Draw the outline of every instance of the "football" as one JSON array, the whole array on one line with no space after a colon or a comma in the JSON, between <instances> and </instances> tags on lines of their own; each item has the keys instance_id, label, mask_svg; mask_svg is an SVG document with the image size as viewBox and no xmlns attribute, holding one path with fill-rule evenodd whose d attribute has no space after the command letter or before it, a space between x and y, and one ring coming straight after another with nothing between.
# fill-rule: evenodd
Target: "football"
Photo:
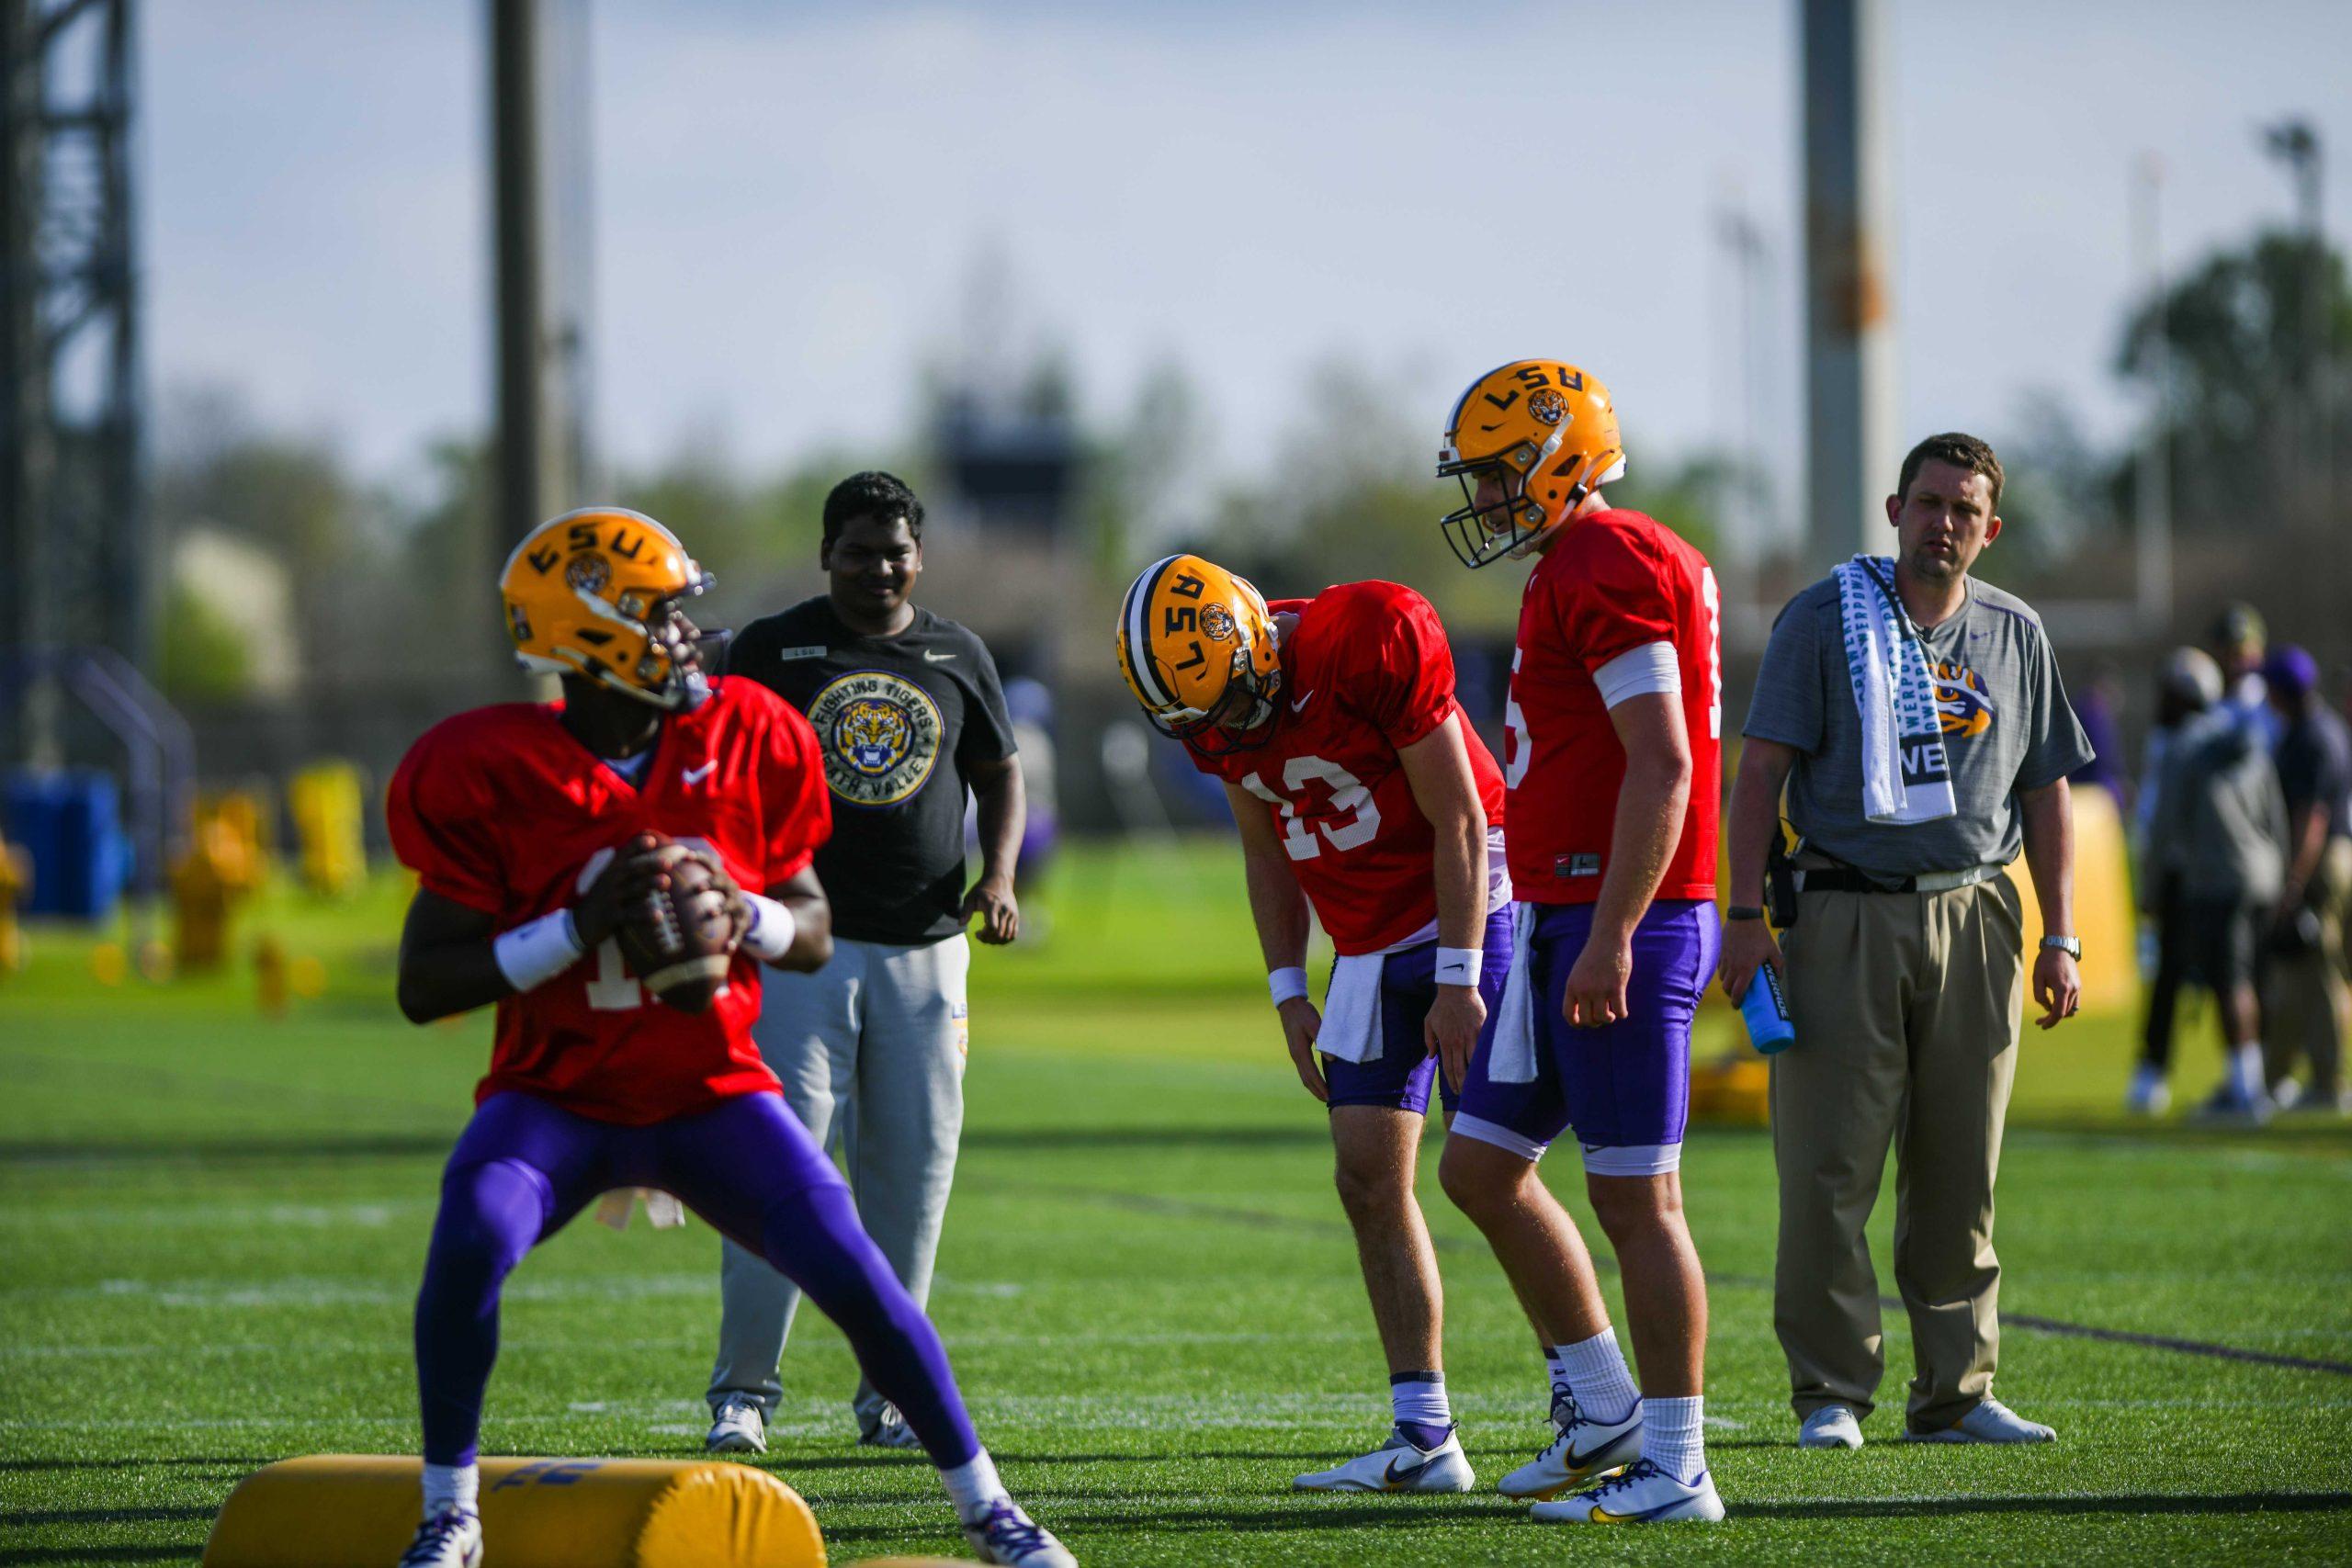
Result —
<instances>
[{"instance_id":1,"label":"football","mask_svg":"<svg viewBox=\"0 0 2352 1568\"><path fill-rule=\"evenodd\" d=\"M723 991L739 937L716 866L707 851L665 839L657 847L668 876L668 887L649 893L628 909L616 934L627 966L661 1002L683 1011L704 1012Z\"/></svg>"}]
</instances>

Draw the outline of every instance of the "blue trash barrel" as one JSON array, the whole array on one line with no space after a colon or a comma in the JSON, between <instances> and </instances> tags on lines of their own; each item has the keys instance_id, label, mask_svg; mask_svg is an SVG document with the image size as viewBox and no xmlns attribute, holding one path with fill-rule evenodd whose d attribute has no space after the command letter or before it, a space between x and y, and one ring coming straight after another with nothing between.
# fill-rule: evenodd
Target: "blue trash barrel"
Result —
<instances>
[{"instance_id":1,"label":"blue trash barrel","mask_svg":"<svg viewBox=\"0 0 2352 1568\"><path fill-rule=\"evenodd\" d=\"M96 770L12 773L0 784L0 821L10 842L26 847L34 863L34 885L27 913L96 920L112 915L132 868L130 845L121 825L118 789L111 775Z\"/></svg>"}]
</instances>

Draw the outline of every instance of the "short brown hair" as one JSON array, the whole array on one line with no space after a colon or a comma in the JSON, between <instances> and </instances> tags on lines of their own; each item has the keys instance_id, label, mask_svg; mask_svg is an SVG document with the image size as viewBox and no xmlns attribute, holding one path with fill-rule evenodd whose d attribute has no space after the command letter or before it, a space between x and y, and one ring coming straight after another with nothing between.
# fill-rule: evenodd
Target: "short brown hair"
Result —
<instances>
[{"instance_id":1,"label":"short brown hair","mask_svg":"<svg viewBox=\"0 0 2352 1568\"><path fill-rule=\"evenodd\" d=\"M1907 499L1908 490L1922 466L1928 460L1943 462L1987 479L1993 513L1997 513L2004 482L2002 466L1990 446L1979 438L1962 433L1945 433L1928 437L1911 450L1902 464L1897 492L1898 501Z\"/></svg>"}]
</instances>

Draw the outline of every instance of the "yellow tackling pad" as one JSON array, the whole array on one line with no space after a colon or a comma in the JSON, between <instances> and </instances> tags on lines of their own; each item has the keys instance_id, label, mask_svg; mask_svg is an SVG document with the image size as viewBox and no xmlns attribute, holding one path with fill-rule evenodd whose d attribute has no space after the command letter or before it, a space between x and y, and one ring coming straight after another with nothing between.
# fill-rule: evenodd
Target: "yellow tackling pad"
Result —
<instances>
[{"instance_id":1,"label":"yellow tackling pad","mask_svg":"<svg viewBox=\"0 0 2352 1568\"><path fill-rule=\"evenodd\" d=\"M743 1464L693 1461L485 1458L480 1461L480 1504L487 1560L501 1568L821 1568L827 1560L821 1534L807 1504L794 1490L766 1472ZM421 1517L421 1461L413 1457L318 1455L274 1462L244 1479L224 1504L202 1555L203 1568L387 1568L409 1544Z\"/></svg>"}]
</instances>

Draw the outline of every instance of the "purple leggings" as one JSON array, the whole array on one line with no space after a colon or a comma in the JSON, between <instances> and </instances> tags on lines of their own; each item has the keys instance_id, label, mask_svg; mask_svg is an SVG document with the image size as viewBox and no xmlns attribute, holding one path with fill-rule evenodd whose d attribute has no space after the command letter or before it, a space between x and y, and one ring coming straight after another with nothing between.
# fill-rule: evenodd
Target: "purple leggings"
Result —
<instances>
[{"instance_id":1,"label":"purple leggings","mask_svg":"<svg viewBox=\"0 0 2352 1568\"><path fill-rule=\"evenodd\" d=\"M591 1199L610 1189L643 1186L669 1192L729 1238L763 1257L845 1332L867 1381L899 1409L936 1464L949 1469L973 1459L980 1449L936 1331L865 1232L843 1179L775 1093L736 1097L707 1111L639 1127L588 1120L524 1093L504 1091L480 1105L449 1158L416 1310L414 1332L426 1462L458 1465L475 1461L483 1395L497 1351L499 1299L503 1280L532 1247L562 1228Z\"/></svg>"}]
</instances>

